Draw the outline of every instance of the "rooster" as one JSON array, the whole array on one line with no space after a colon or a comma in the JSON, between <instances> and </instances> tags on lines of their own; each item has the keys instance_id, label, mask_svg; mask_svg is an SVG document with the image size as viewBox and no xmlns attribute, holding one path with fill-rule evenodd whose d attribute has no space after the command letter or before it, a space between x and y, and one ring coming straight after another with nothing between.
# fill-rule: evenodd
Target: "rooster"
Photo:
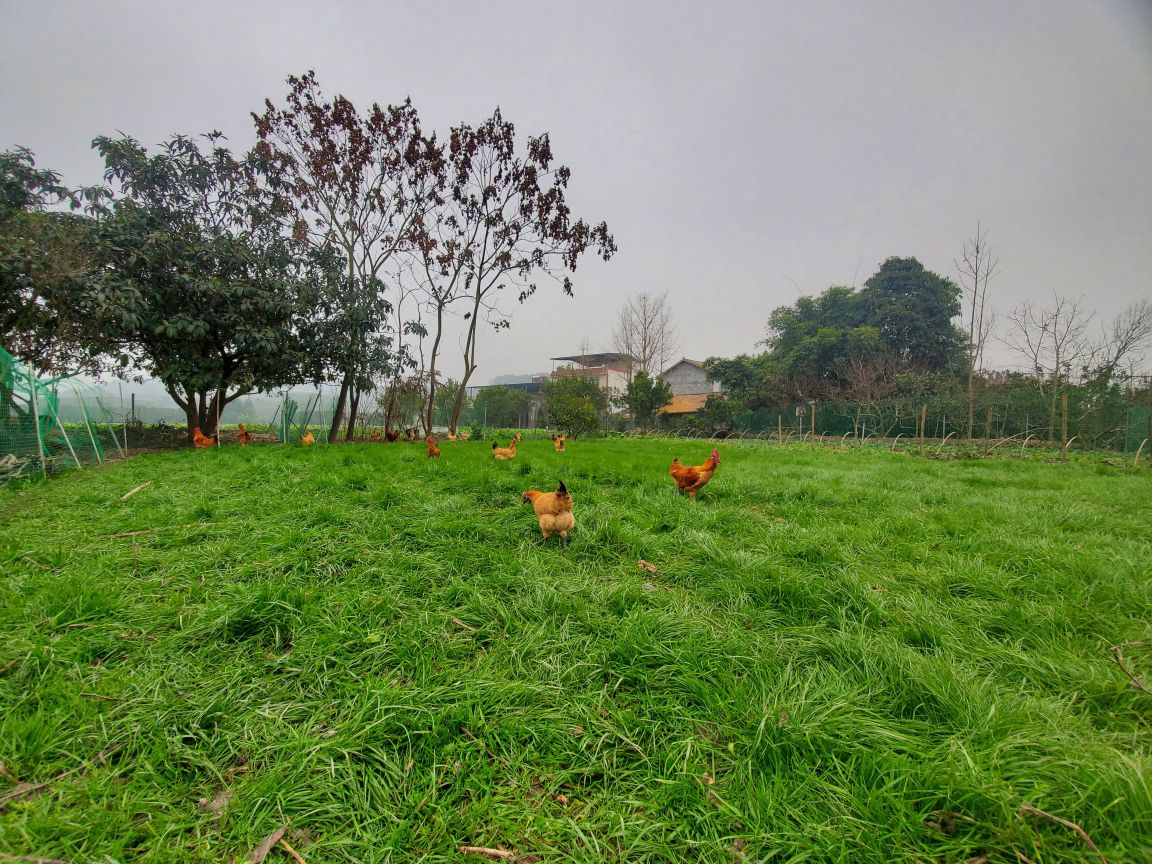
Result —
<instances>
[{"instance_id":1,"label":"rooster","mask_svg":"<svg viewBox=\"0 0 1152 864\"><path fill-rule=\"evenodd\" d=\"M526 503L531 502L538 520L541 531L545 540L553 533L557 533L567 543L568 532L574 528L574 521L572 499L564 483L560 482L555 492L543 492L535 490L526 490L522 496L522 501Z\"/></svg>"},{"instance_id":2,"label":"rooster","mask_svg":"<svg viewBox=\"0 0 1152 864\"><path fill-rule=\"evenodd\" d=\"M516 455L516 450L517 440L513 439L508 448L500 448L497 442L493 442L492 447L492 453L495 459L505 461L515 459Z\"/></svg>"},{"instance_id":3,"label":"rooster","mask_svg":"<svg viewBox=\"0 0 1152 864\"><path fill-rule=\"evenodd\" d=\"M198 426L193 429L193 439L194 447L198 449L203 449L213 447L216 443L213 437L209 437L204 435Z\"/></svg>"},{"instance_id":4,"label":"rooster","mask_svg":"<svg viewBox=\"0 0 1152 864\"><path fill-rule=\"evenodd\" d=\"M441 454L441 450L437 447L434 436L429 435L425 440L426 440L428 447L427 454L428 458L439 458Z\"/></svg>"},{"instance_id":5,"label":"rooster","mask_svg":"<svg viewBox=\"0 0 1152 864\"><path fill-rule=\"evenodd\" d=\"M556 452L565 452L565 435L558 435L554 434L552 437L554 444L554 448Z\"/></svg>"},{"instance_id":6,"label":"rooster","mask_svg":"<svg viewBox=\"0 0 1152 864\"><path fill-rule=\"evenodd\" d=\"M697 466L684 466L677 457L673 459L669 472L679 489L686 492L693 500L701 488L709 482L716 468L720 462L718 451L714 450L704 464Z\"/></svg>"},{"instance_id":7,"label":"rooster","mask_svg":"<svg viewBox=\"0 0 1152 864\"><path fill-rule=\"evenodd\" d=\"M237 436L237 440L240 446L248 446L251 442L252 438L245 428L244 423L238 424Z\"/></svg>"},{"instance_id":8,"label":"rooster","mask_svg":"<svg viewBox=\"0 0 1152 864\"><path fill-rule=\"evenodd\" d=\"M400 433L399 431L386 428L385 433L385 437L388 443L394 443L398 441L400 437Z\"/></svg>"},{"instance_id":9,"label":"rooster","mask_svg":"<svg viewBox=\"0 0 1152 864\"><path fill-rule=\"evenodd\" d=\"M300 438L300 443L305 446L311 445L315 443L315 439L313 435L310 430L306 430L304 434Z\"/></svg>"}]
</instances>

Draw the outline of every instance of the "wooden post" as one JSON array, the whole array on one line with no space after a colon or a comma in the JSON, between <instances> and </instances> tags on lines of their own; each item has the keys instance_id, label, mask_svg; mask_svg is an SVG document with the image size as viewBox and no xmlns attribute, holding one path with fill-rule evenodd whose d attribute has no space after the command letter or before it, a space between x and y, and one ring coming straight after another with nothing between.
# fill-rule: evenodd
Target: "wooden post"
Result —
<instances>
[{"instance_id":1,"label":"wooden post","mask_svg":"<svg viewBox=\"0 0 1152 864\"><path fill-rule=\"evenodd\" d=\"M782 417L778 413L778 441L782 440L783 437L782 432Z\"/></svg>"},{"instance_id":2,"label":"wooden post","mask_svg":"<svg viewBox=\"0 0 1152 864\"><path fill-rule=\"evenodd\" d=\"M920 415L920 434L921 444L926 440L926 418L927 408L926 404L922 404Z\"/></svg>"},{"instance_id":3,"label":"wooden post","mask_svg":"<svg viewBox=\"0 0 1152 864\"><path fill-rule=\"evenodd\" d=\"M815 402L813 402L810 407L811 407L810 434L814 435L815 433L816 407Z\"/></svg>"},{"instance_id":4,"label":"wooden post","mask_svg":"<svg viewBox=\"0 0 1152 864\"><path fill-rule=\"evenodd\" d=\"M131 421L134 423L136 419L135 393L134 392L130 394L131 406L131 414L130 412Z\"/></svg>"},{"instance_id":5,"label":"wooden post","mask_svg":"<svg viewBox=\"0 0 1152 864\"><path fill-rule=\"evenodd\" d=\"M1069 399L1066 390L1062 395L1062 442L1067 446L1068 440Z\"/></svg>"}]
</instances>

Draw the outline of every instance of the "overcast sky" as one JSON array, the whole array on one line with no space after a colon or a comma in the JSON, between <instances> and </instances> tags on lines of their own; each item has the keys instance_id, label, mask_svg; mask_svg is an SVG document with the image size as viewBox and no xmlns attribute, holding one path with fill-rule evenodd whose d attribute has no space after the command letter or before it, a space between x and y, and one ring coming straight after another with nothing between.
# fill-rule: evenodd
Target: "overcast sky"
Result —
<instances>
[{"instance_id":1,"label":"overcast sky","mask_svg":"<svg viewBox=\"0 0 1152 864\"><path fill-rule=\"evenodd\" d=\"M254 142L251 117L267 97L283 102L286 75L314 69L327 96L343 93L361 108L412 98L429 129L483 120L497 104L522 136L549 131L557 159L571 168L570 198L575 216L609 223L621 251L607 264L588 256L575 274L576 298L544 289L521 307L511 296L502 305L514 313L512 330L483 332L475 384L505 374L549 370L551 356L576 353L585 338L593 349L611 349L611 322L628 292L669 293L686 357L699 358L755 351L771 309L836 284L861 285L888 256L914 256L939 274L956 278L953 261L980 219L1002 266L989 291L999 311L1056 293L1079 297L1106 317L1152 292L1152 2L1148 0L873 0L869 2L348 2L68 2L0 0L0 149L22 144L74 186L98 181L102 165L89 147L92 137L122 131L151 146L174 132L223 131L238 148ZM463 366L451 348L445 367L458 376ZM1011 364L1011 354L998 347L992 360Z\"/></svg>"}]
</instances>

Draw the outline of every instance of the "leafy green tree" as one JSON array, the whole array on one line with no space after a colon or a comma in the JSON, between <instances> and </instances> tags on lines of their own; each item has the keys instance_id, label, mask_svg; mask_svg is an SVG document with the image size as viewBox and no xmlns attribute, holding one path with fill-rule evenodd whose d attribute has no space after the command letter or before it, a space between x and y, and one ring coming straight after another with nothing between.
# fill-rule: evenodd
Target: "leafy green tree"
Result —
<instances>
[{"instance_id":1,"label":"leafy green tree","mask_svg":"<svg viewBox=\"0 0 1152 864\"><path fill-rule=\"evenodd\" d=\"M96 216L93 231L98 268L83 293L86 310L118 352L123 370L137 369L157 377L183 411L190 431L195 425L211 435L225 406L249 392L306 380L314 332L309 329L325 273L281 234L275 215L276 202L263 181L264 164L250 155L238 161L221 143L222 136L214 132L198 141L180 134L169 139L154 156L133 139L100 137L93 143L105 160L108 187L87 193Z\"/></svg>"},{"instance_id":2,"label":"leafy green tree","mask_svg":"<svg viewBox=\"0 0 1152 864\"><path fill-rule=\"evenodd\" d=\"M863 314L862 325L876 328L883 343L905 364L927 371L963 369L965 361L965 334L953 321L961 315L961 290L955 282L925 269L916 258L892 258L886 260L875 274L866 281L859 295Z\"/></svg>"},{"instance_id":3,"label":"leafy green tree","mask_svg":"<svg viewBox=\"0 0 1152 864\"><path fill-rule=\"evenodd\" d=\"M658 410L672 403L673 396L670 386L663 380L651 378L647 372L641 370L630 380L623 397L624 403L632 413L637 422L644 424L652 423Z\"/></svg>"},{"instance_id":4,"label":"leafy green tree","mask_svg":"<svg viewBox=\"0 0 1152 864\"><path fill-rule=\"evenodd\" d=\"M607 396L592 379L580 377L565 377L546 382L543 389L548 411L554 426L573 435L589 432L599 427L599 414L608 408Z\"/></svg>"},{"instance_id":5,"label":"leafy green tree","mask_svg":"<svg viewBox=\"0 0 1152 864\"><path fill-rule=\"evenodd\" d=\"M701 427L711 431L719 429L732 430L735 425L735 418L745 413L747 409L741 401L726 394L713 393L708 396L704 406L697 413L697 422Z\"/></svg>"},{"instance_id":6,"label":"leafy green tree","mask_svg":"<svg viewBox=\"0 0 1152 864\"><path fill-rule=\"evenodd\" d=\"M475 416L487 426L518 426L523 414L531 402L531 397L524 390L501 386L489 386L481 389L475 398L473 405Z\"/></svg>"},{"instance_id":7,"label":"leafy green tree","mask_svg":"<svg viewBox=\"0 0 1152 864\"><path fill-rule=\"evenodd\" d=\"M100 372L103 359L100 335L80 309L75 298L91 266L89 220L77 214L48 209L66 203L79 206L78 197L62 185L56 172L36 168L33 154L24 147L0 153L0 344L34 369L47 373Z\"/></svg>"}]
</instances>

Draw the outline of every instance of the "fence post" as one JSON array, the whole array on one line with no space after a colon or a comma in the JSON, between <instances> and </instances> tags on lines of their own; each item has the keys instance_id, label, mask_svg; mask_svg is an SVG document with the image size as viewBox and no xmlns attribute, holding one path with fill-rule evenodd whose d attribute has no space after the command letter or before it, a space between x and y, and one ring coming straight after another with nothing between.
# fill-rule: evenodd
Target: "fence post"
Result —
<instances>
[{"instance_id":1,"label":"fence post","mask_svg":"<svg viewBox=\"0 0 1152 864\"><path fill-rule=\"evenodd\" d=\"M31 367L27 367L27 374L32 402L33 414L32 418L36 433L38 448L42 471L42 476L46 478L46 463L45 454L42 437L40 429L38 401L36 394L36 383L32 375Z\"/></svg>"},{"instance_id":2,"label":"fence post","mask_svg":"<svg viewBox=\"0 0 1152 864\"><path fill-rule=\"evenodd\" d=\"M777 435L778 441L782 440L783 435L782 430L782 417L778 413L777 422L778 420L777 427L778 425Z\"/></svg>"},{"instance_id":3,"label":"fence post","mask_svg":"<svg viewBox=\"0 0 1152 864\"><path fill-rule=\"evenodd\" d=\"M1066 447L1068 440L1069 399L1066 390L1062 395L1062 440Z\"/></svg>"},{"instance_id":4,"label":"fence post","mask_svg":"<svg viewBox=\"0 0 1152 864\"><path fill-rule=\"evenodd\" d=\"M920 434L921 444L925 443L926 435L926 418L927 408L926 403L922 403L920 415Z\"/></svg>"},{"instance_id":5,"label":"fence post","mask_svg":"<svg viewBox=\"0 0 1152 864\"><path fill-rule=\"evenodd\" d=\"M816 407L815 400L811 405L811 412L810 431L813 436L815 433Z\"/></svg>"}]
</instances>

